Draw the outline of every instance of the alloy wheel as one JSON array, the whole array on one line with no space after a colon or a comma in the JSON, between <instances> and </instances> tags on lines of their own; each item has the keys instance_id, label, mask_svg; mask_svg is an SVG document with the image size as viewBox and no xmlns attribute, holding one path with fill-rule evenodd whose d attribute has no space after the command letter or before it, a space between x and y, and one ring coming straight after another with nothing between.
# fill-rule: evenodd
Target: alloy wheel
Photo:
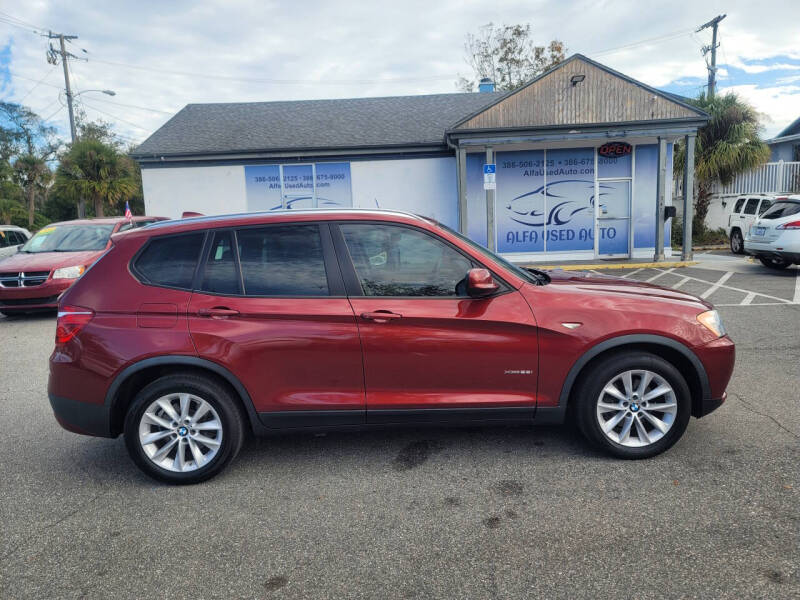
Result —
<instances>
[{"instance_id":1,"label":"alloy wheel","mask_svg":"<svg viewBox=\"0 0 800 600\"><path fill-rule=\"evenodd\" d=\"M223 433L222 422L217 412L209 402L195 395L187 393L176 393L163 396L152 402L143 413L139 423L138 432L139 442L144 453L152 463L168 471L179 472L195 471L209 464L217 454L222 444Z\"/></svg>"},{"instance_id":2,"label":"alloy wheel","mask_svg":"<svg viewBox=\"0 0 800 600\"><path fill-rule=\"evenodd\" d=\"M648 446L660 440L668 433L676 419L678 406L674 389L664 377L652 371L646 370L627 370L613 377L603 388L597 400L596 417L602 432L610 440L625 447L641 447Z\"/></svg>"}]
</instances>

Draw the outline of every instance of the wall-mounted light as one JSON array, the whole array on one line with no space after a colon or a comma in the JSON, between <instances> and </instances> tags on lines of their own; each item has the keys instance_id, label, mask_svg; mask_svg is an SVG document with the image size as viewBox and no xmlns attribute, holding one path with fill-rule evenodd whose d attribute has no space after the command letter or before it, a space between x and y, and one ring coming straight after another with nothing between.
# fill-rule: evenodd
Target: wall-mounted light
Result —
<instances>
[{"instance_id":1,"label":"wall-mounted light","mask_svg":"<svg viewBox=\"0 0 800 600\"><path fill-rule=\"evenodd\" d=\"M586 75L582 74L576 74L576 75L571 76L570 81L573 87L584 80Z\"/></svg>"}]
</instances>

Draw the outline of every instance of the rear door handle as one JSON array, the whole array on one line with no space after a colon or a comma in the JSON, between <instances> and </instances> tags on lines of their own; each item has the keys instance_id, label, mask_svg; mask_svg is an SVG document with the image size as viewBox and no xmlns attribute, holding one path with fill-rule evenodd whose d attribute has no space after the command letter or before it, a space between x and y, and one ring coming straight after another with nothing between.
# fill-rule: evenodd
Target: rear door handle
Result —
<instances>
[{"instance_id":1,"label":"rear door handle","mask_svg":"<svg viewBox=\"0 0 800 600\"><path fill-rule=\"evenodd\" d=\"M234 309L230 309L226 307L215 307L213 308L200 308L197 312L198 316L217 318L225 318L240 315L239 311Z\"/></svg>"},{"instance_id":2,"label":"rear door handle","mask_svg":"<svg viewBox=\"0 0 800 600\"><path fill-rule=\"evenodd\" d=\"M396 313L386 310L380 310L372 312L365 312L361 314L362 319L372 320L377 323L385 323L389 321L402 318L401 314Z\"/></svg>"}]
</instances>

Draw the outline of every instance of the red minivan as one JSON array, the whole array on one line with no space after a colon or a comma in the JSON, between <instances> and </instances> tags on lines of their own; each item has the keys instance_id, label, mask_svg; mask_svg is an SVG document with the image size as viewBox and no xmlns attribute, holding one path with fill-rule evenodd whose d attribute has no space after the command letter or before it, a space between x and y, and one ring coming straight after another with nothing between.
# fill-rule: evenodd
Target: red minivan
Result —
<instances>
[{"instance_id":1,"label":"red minivan","mask_svg":"<svg viewBox=\"0 0 800 600\"><path fill-rule=\"evenodd\" d=\"M124 217L98 218L53 223L41 229L21 247L17 253L0 261L0 313L7 315L44 310L52 310L57 307L59 295L77 280L92 263L100 257L111 244L110 237L113 233L139 227L165 218L138 216L129 220Z\"/></svg>"},{"instance_id":2,"label":"red minivan","mask_svg":"<svg viewBox=\"0 0 800 600\"><path fill-rule=\"evenodd\" d=\"M689 294L634 281L581 273L545 272L517 267L431 219L389 211L299 211L196 218L166 222L112 236L112 247L60 299L55 348L50 359L49 398L57 419L66 430L111 438L123 434L131 457L148 475L172 483L193 483L213 477L236 456L247 430L257 434L409 424L560 422L573 417L588 439L619 458L646 458L665 451L681 437L691 416L701 417L721 405L734 366L734 345L710 303Z\"/></svg>"}]
</instances>

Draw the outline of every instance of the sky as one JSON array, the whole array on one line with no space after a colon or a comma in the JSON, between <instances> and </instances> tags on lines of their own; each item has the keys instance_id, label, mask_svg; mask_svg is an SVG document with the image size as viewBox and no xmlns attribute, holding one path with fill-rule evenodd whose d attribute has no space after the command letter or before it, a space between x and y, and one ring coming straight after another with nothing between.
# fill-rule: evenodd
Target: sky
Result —
<instances>
[{"instance_id":1,"label":"sky","mask_svg":"<svg viewBox=\"0 0 800 600\"><path fill-rule=\"evenodd\" d=\"M305 0L298 2L259 0L191 1L67 1L28 0L22 3L0 3L0 99L25 104L68 135L62 66L46 63L47 30L80 36L67 49L80 58L69 63L76 100L89 118L108 120L128 143L141 142L188 103L234 102L403 95L455 92L458 75L472 76L464 57L464 37L487 23L504 24L530 23L534 40L542 45L557 37L565 43L569 54L581 53L649 85L687 96L696 96L706 83L707 71L700 47L711 43L710 30L694 31L717 14L728 13L720 25L718 86L721 91L732 90L749 100L763 116L764 138L772 137L800 115L800 2L793 0L666 2L615 0L513 0L363 1ZM114 97L90 90L113 90Z\"/></svg>"}]
</instances>

